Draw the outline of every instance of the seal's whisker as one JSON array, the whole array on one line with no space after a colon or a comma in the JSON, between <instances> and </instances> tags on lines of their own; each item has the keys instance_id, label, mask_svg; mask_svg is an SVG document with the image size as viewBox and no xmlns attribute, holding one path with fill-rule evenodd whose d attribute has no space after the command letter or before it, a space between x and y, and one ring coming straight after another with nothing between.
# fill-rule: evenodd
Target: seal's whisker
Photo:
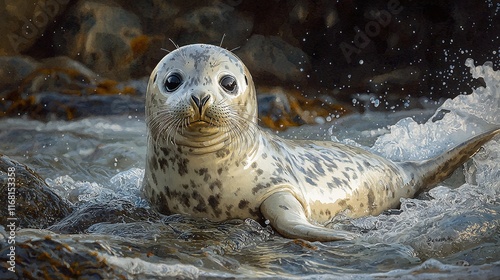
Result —
<instances>
[{"instance_id":1,"label":"seal's whisker","mask_svg":"<svg viewBox=\"0 0 500 280\"><path fill-rule=\"evenodd\" d=\"M176 49L179 49L180 48L178 44L177 44L170 38L169 37L169 41L174 45Z\"/></svg>"},{"instance_id":2,"label":"seal's whisker","mask_svg":"<svg viewBox=\"0 0 500 280\"><path fill-rule=\"evenodd\" d=\"M239 46L237 47L236 47L228 51L232 52L239 49L240 48L242 47Z\"/></svg>"},{"instance_id":3,"label":"seal's whisker","mask_svg":"<svg viewBox=\"0 0 500 280\"><path fill-rule=\"evenodd\" d=\"M175 137L177 134L178 133L177 130L179 120L173 120L167 124L166 125L166 141L176 146Z\"/></svg>"},{"instance_id":4,"label":"seal's whisker","mask_svg":"<svg viewBox=\"0 0 500 280\"><path fill-rule=\"evenodd\" d=\"M158 135L158 139L161 136L163 136L163 140L164 139L168 141L170 137L170 129L172 125L172 124L175 120L175 116L173 116L169 113L171 112L168 112L164 114L164 118L158 118L158 133L161 135Z\"/></svg>"},{"instance_id":5,"label":"seal's whisker","mask_svg":"<svg viewBox=\"0 0 500 280\"><path fill-rule=\"evenodd\" d=\"M231 106L226 103L227 98L223 98L213 105L217 107L218 110L225 112L225 116L222 118L217 118L215 124L221 127L221 131L229 135L228 139L231 144L236 147L239 147L240 143L246 147L248 143L252 141L252 136L255 131L257 127L252 120L250 114L244 114L243 116L238 113L244 111L237 109L237 106Z\"/></svg>"},{"instance_id":6,"label":"seal's whisker","mask_svg":"<svg viewBox=\"0 0 500 280\"><path fill-rule=\"evenodd\" d=\"M148 118L147 122L152 134L153 139L157 142L158 141L162 131L164 130L164 121L170 119L168 115L170 114L167 111L161 110L160 112L156 114L157 115L151 118Z\"/></svg>"},{"instance_id":7,"label":"seal's whisker","mask_svg":"<svg viewBox=\"0 0 500 280\"><path fill-rule=\"evenodd\" d=\"M248 147L248 145L251 141L253 135L249 132L254 130L252 129L248 130L247 128L250 127L246 121L241 119L238 115L234 113L230 113L228 118L221 120L221 126L223 131L228 134L229 138L230 145L235 146L241 146ZM240 150L242 149L237 149Z\"/></svg>"},{"instance_id":8,"label":"seal's whisker","mask_svg":"<svg viewBox=\"0 0 500 280\"><path fill-rule=\"evenodd\" d=\"M230 117L234 119L237 119L240 123L244 123L248 125L251 129L255 129L257 126L258 128L258 124L254 122L253 117L254 116L250 114L240 110L232 109L234 110L231 110L232 113ZM252 133L256 131L253 130L248 132Z\"/></svg>"},{"instance_id":9,"label":"seal's whisker","mask_svg":"<svg viewBox=\"0 0 500 280\"><path fill-rule=\"evenodd\" d=\"M185 120L183 124L183 132L184 130L184 129L188 127L190 123L190 122L189 118L185 118Z\"/></svg>"},{"instance_id":10,"label":"seal's whisker","mask_svg":"<svg viewBox=\"0 0 500 280\"><path fill-rule=\"evenodd\" d=\"M181 135L185 134L184 133L184 129L183 125L185 121L185 118L181 118L175 122L174 131L175 129L174 140L175 143L175 136L179 135L179 130L181 131Z\"/></svg>"},{"instance_id":11,"label":"seal's whisker","mask_svg":"<svg viewBox=\"0 0 500 280\"><path fill-rule=\"evenodd\" d=\"M237 132L238 128L236 128L233 126L231 121L227 119L222 119L224 120L220 120L219 125L221 129L222 132L228 136L228 144L234 146L234 142L238 142L238 137Z\"/></svg>"},{"instance_id":12,"label":"seal's whisker","mask_svg":"<svg viewBox=\"0 0 500 280\"><path fill-rule=\"evenodd\" d=\"M222 47L223 42L226 35L227 34L223 33L219 46L220 47Z\"/></svg>"},{"instance_id":13,"label":"seal's whisker","mask_svg":"<svg viewBox=\"0 0 500 280\"><path fill-rule=\"evenodd\" d=\"M158 131L158 135L157 140L158 140L161 138L168 141L170 135L168 130L171 124L174 120L175 119L169 119L164 122L160 124Z\"/></svg>"},{"instance_id":14,"label":"seal's whisker","mask_svg":"<svg viewBox=\"0 0 500 280\"><path fill-rule=\"evenodd\" d=\"M165 130L165 141L166 139L167 143L171 143L175 145L174 136L175 134L172 133L174 126L170 124Z\"/></svg>"}]
</instances>

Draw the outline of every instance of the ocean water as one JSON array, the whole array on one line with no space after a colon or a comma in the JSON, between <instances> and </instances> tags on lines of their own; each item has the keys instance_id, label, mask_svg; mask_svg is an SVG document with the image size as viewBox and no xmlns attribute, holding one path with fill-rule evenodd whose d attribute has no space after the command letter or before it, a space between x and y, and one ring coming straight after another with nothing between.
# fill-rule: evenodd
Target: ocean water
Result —
<instances>
[{"instance_id":1,"label":"ocean water","mask_svg":"<svg viewBox=\"0 0 500 280\"><path fill-rule=\"evenodd\" d=\"M183 278L291 278L320 279L324 278L347 279L493 279L500 276L500 137L493 139L449 179L416 198L401 200L401 208L375 216L351 219L339 215L335 225L361 233L361 238L351 241L327 242L311 242L282 238L269 227L263 226L252 220L235 220L219 223L177 215L167 216L152 214L140 192L146 148L146 131L143 116L130 115L104 118L93 117L75 121L52 121L45 123L24 119L0 119L0 151L36 170L59 195L71 202L76 211L49 229L20 229L16 236L18 242L29 240L51 240L68 246L73 254L94 255L130 279L174 277ZM495 71L489 62L476 67L471 59L466 61L473 77L483 80L487 86L471 89L470 93L421 109L396 112L368 112L344 117L319 126L306 126L289 130L281 135L288 138L317 138L357 145L396 161L422 159L432 157L487 129L500 125L500 71ZM4 245L8 233L0 226L0 231ZM35 268L42 265L41 261L29 264Z\"/></svg>"}]
</instances>

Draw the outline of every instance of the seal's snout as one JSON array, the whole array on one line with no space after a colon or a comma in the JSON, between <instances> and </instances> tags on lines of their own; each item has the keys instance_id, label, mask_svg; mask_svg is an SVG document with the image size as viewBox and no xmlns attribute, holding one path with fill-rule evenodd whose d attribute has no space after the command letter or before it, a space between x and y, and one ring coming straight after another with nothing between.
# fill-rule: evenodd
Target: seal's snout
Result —
<instances>
[{"instance_id":1,"label":"seal's snout","mask_svg":"<svg viewBox=\"0 0 500 280\"><path fill-rule=\"evenodd\" d=\"M197 94L196 93L191 95L191 99L193 107L199 112L200 117L201 117L205 107L210 98L210 95L206 93L203 93Z\"/></svg>"}]
</instances>

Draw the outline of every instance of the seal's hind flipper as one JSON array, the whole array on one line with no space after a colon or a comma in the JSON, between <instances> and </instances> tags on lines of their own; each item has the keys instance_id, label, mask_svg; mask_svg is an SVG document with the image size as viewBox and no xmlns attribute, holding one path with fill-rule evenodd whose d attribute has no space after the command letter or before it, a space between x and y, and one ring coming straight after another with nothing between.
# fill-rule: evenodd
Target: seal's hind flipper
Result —
<instances>
[{"instance_id":1,"label":"seal's hind flipper","mask_svg":"<svg viewBox=\"0 0 500 280\"><path fill-rule=\"evenodd\" d=\"M427 190L445 179L451 175L453 171L463 164L471 157L487 142L500 133L500 127L496 128L476 136L466 141L434 158L419 162L404 162L399 164L407 173L411 173L414 180L415 190L417 192Z\"/></svg>"},{"instance_id":2,"label":"seal's hind flipper","mask_svg":"<svg viewBox=\"0 0 500 280\"><path fill-rule=\"evenodd\" d=\"M357 234L345 231L331 229L311 224L307 219L302 205L289 191L282 191L273 194L263 201L260 207L261 212L265 218L269 220L272 227L282 235L288 238L298 238L310 241L325 241L348 240L358 237Z\"/></svg>"}]
</instances>

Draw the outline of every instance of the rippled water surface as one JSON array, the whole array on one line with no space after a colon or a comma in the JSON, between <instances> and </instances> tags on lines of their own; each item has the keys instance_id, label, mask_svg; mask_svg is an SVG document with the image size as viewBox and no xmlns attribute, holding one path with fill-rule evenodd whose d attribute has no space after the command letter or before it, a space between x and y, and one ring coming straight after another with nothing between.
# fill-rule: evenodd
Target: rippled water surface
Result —
<instances>
[{"instance_id":1,"label":"rippled water surface","mask_svg":"<svg viewBox=\"0 0 500 280\"><path fill-rule=\"evenodd\" d=\"M359 240L335 242L310 242L286 239L252 220L236 220L218 223L176 215L164 216L152 212L140 193L146 147L146 131L143 116L118 116L106 118L90 118L71 122L61 121L42 122L19 119L4 119L0 121L0 151L36 170L57 193L74 205L75 212L47 230L25 229L18 232L18 241L50 238L68 245L73 252L86 253L93 252L130 278L160 278L165 276L214 278L225 277L301 277L308 278L335 277L347 279L397 278L418 279L441 278L494 278L500 274L500 138L496 138L482 148L477 155L451 178L418 198L401 200L401 210L387 212L379 216L350 219L339 217L333 225L361 233ZM440 107L394 113L368 112L362 115L352 115L320 126L302 127L282 133L287 138L315 138L333 140L355 145L360 145L394 160L417 160L434 156L479 132L500 125L500 72L483 65L473 69L473 75L483 77L487 86L444 102ZM0 227L0 232L6 237L6 231Z\"/></svg>"}]
</instances>

